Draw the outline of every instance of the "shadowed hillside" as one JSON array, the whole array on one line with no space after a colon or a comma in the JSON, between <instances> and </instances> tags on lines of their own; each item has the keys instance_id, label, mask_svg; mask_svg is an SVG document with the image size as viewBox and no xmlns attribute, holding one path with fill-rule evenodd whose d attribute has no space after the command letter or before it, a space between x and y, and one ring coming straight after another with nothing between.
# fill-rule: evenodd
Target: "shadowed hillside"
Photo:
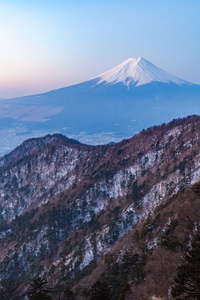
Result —
<instances>
[{"instance_id":1,"label":"shadowed hillside","mask_svg":"<svg viewBox=\"0 0 200 300\"><path fill-rule=\"evenodd\" d=\"M42 276L46 278L51 286L55 287L55 299L69 284L73 289L78 300L90 296L93 290L85 290L86 297L82 295L84 288L90 288L99 279L97 286L101 289L101 282L107 283L113 299L143 299L155 295L167 298L174 283L173 279L177 271L177 264L184 260L184 254L189 244L189 240L199 219L198 203L199 199L200 161L200 117L191 116L184 119L174 120L170 123L152 127L131 138L114 145L98 146L87 146L58 134L28 140L0 160L0 193L1 216L0 249L1 257L0 264L1 278L11 278L16 282L23 281L25 286L35 277Z\"/></svg>"}]
</instances>

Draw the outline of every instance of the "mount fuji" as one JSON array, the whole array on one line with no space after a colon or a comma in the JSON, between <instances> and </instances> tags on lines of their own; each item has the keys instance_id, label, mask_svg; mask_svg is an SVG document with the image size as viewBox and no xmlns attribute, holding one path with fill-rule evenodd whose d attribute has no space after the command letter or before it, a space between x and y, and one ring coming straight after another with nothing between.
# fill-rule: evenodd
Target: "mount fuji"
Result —
<instances>
[{"instance_id":1,"label":"mount fuji","mask_svg":"<svg viewBox=\"0 0 200 300\"><path fill-rule=\"evenodd\" d=\"M184 80L178 78L172 75L157 67L143 58L139 57L140 58L130 58L121 64L110 70L100 75L100 79L98 83L99 85L100 83L115 84L120 82L128 87L131 85L138 86L151 83L152 82L174 83L178 85L191 84Z\"/></svg>"},{"instance_id":2,"label":"mount fuji","mask_svg":"<svg viewBox=\"0 0 200 300\"><path fill-rule=\"evenodd\" d=\"M1 141L0 156L6 153L18 145L25 139L43 135L47 133L59 132L68 136L89 144L108 143L111 141L116 141L132 136L143 129L169 121L174 118L184 117L193 114L200 114L200 86L176 77L159 68L150 62L143 58L130 58L112 69L96 77L81 83L60 89L51 91L47 93L5 100L0 100L0 137Z\"/></svg>"}]
</instances>

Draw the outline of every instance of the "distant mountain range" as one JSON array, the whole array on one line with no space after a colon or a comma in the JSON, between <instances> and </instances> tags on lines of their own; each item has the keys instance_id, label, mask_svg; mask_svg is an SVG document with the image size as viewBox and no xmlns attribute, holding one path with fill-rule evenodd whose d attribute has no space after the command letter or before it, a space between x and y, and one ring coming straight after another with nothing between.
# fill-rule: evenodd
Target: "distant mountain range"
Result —
<instances>
[{"instance_id":1,"label":"distant mountain range","mask_svg":"<svg viewBox=\"0 0 200 300\"><path fill-rule=\"evenodd\" d=\"M164 71L143 58L131 58L116 67L90 80L75 85L41 94L5 100L0 100L0 134L1 142L0 155L3 155L28 137L40 136L49 133L58 132L79 140L85 143L91 144L108 143L112 141L116 142L126 137L132 136L139 131L148 127L170 121L171 119L200 113L200 86L175 77Z\"/></svg>"}]
</instances>

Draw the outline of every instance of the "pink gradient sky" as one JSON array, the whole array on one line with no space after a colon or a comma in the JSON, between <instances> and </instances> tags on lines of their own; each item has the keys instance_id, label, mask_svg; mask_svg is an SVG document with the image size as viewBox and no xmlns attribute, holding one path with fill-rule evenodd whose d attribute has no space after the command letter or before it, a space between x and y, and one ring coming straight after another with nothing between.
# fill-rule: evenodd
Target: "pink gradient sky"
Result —
<instances>
[{"instance_id":1,"label":"pink gradient sky","mask_svg":"<svg viewBox=\"0 0 200 300\"><path fill-rule=\"evenodd\" d=\"M114 0L107 1L103 0L99 2L89 0L81 1L47 0L39 1L21 0L17 1L9 0L0 2L0 99L44 92L77 83L91 78L115 66L130 57L142 56L171 74L200 85L200 41L199 37L200 27L200 1L165 1L151 0L135 1L126 0L122 1Z\"/></svg>"}]
</instances>

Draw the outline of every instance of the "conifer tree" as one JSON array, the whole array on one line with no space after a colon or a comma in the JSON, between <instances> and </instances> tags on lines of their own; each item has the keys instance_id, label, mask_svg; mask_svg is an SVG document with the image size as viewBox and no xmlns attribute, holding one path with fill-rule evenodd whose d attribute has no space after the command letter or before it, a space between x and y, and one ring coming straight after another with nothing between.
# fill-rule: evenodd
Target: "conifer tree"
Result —
<instances>
[{"instance_id":1,"label":"conifer tree","mask_svg":"<svg viewBox=\"0 0 200 300\"><path fill-rule=\"evenodd\" d=\"M185 256L186 260L186 263L180 266L179 267L177 277L174 279L176 283L176 285L172 287L172 296L177 300L195 300L200 299L200 232L197 232L193 237L192 241L191 246L188 250Z\"/></svg>"},{"instance_id":2,"label":"conifer tree","mask_svg":"<svg viewBox=\"0 0 200 300\"><path fill-rule=\"evenodd\" d=\"M49 300L53 299L47 294L54 292L51 290L53 289L49 287L46 280L42 278L38 277L38 278L33 280L33 283L30 284L31 286L28 292L28 298L31 300Z\"/></svg>"},{"instance_id":3,"label":"conifer tree","mask_svg":"<svg viewBox=\"0 0 200 300\"><path fill-rule=\"evenodd\" d=\"M98 281L96 281L92 286L92 287L88 289L85 293L85 296L89 296L89 300L110 300L111 298L111 293L109 288L106 282Z\"/></svg>"},{"instance_id":4,"label":"conifer tree","mask_svg":"<svg viewBox=\"0 0 200 300\"><path fill-rule=\"evenodd\" d=\"M75 300L75 298L74 293L70 287L67 287L64 293L65 299L74 300Z\"/></svg>"}]
</instances>

